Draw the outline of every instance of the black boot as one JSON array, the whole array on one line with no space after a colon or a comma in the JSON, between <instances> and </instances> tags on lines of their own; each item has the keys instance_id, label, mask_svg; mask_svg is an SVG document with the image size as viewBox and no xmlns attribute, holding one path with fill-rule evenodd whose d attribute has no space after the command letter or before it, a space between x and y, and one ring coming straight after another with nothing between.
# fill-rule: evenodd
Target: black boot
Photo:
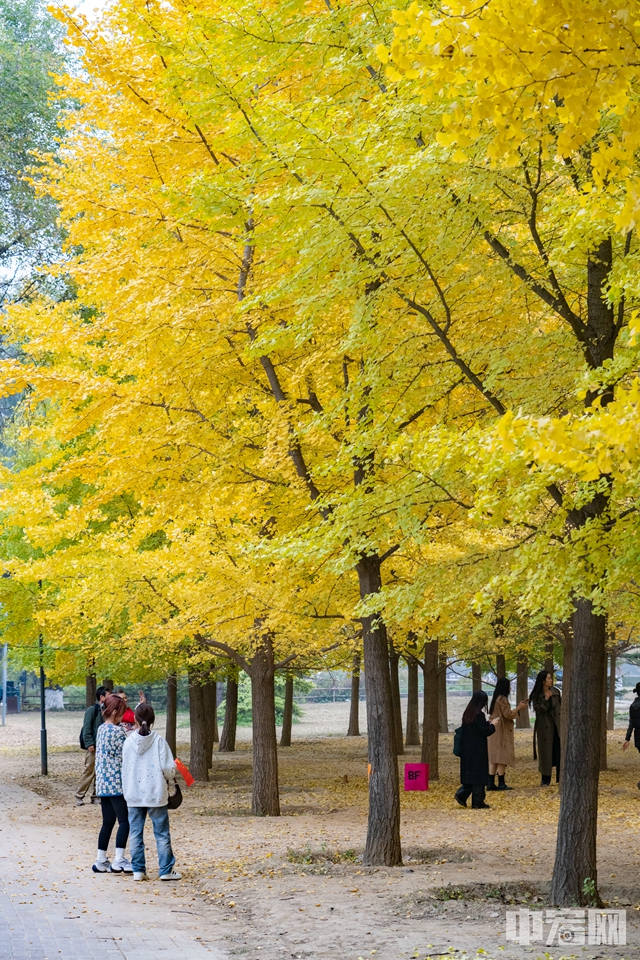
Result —
<instances>
[{"instance_id":1,"label":"black boot","mask_svg":"<svg viewBox=\"0 0 640 960\"><path fill-rule=\"evenodd\" d=\"M498 788L495 783L495 775L490 775L489 780L489 785L487 786L487 790L490 791L496 791Z\"/></svg>"},{"instance_id":2,"label":"black boot","mask_svg":"<svg viewBox=\"0 0 640 960\"><path fill-rule=\"evenodd\" d=\"M551 775L542 775L541 782L540 786L550 786L551 782Z\"/></svg>"},{"instance_id":3,"label":"black boot","mask_svg":"<svg viewBox=\"0 0 640 960\"><path fill-rule=\"evenodd\" d=\"M454 796L459 805L466 808L467 804L466 799L463 795L463 789L461 786L456 792Z\"/></svg>"},{"instance_id":4,"label":"black boot","mask_svg":"<svg viewBox=\"0 0 640 960\"><path fill-rule=\"evenodd\" d=\"M506 785L505 780L505 775L498 775L498 786L496 789L501 791L510 790L515 789Z\"/></svg>"}]
</instances>

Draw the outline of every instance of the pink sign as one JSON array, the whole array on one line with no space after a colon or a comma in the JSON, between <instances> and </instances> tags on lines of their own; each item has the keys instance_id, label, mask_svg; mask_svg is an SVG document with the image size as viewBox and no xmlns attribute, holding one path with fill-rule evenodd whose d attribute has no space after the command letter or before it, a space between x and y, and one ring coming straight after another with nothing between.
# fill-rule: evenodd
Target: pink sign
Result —
<instances>
[{"instance_id":1,"label":"pink sign","mask_svg":"<svg viewBox=\"0 0 640 960\"><path fill-rule=\"evenodd\" d=\"M429 769L429 764L415 763L405 763L404 784L405 791L424 791L428 790Z\"/></svg>"}]
</instances>

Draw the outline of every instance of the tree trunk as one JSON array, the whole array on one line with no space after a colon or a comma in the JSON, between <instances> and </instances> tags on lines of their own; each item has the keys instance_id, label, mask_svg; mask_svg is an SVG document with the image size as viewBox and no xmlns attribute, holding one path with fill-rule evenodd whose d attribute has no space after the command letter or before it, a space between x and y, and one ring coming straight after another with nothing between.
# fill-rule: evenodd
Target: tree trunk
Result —
<instances>
[{"instance_id":1,"label":"tree trunk","mask_svg":"<svg viewBox=\"0 0 640 960\"><path fill-rule=\"evenodd\" d=\"M347 735L349 737L360 736L359 723L359 707L360 685L361 661L361 654L359 651L354 654L353 659L351 679L351 696L349 725Z\"/></svg>"},{"instance_id":2,"label":"tree trunk","mask_svg":"<svg viewBox=\"0 0 640 960\"><path fill-rule=\"evenodd\" d=\"M217 708L217 683L214 681L207 681L202 685L203 691L203 700L205 715L206 743L206 753L208 768L212 768L213 758L213 750L214 740L217 730L216 712Z\"/></svg>"},{"instance_id":3,"label":"tree trunk","mask_svg":"<svg viewBox=\"0 0 640 960\"><path fill-rule=\"evenodd\" d=\"M429 778L434 781L439 779L439 717L438 702L439 698L438 661L438 640L426 643L424 653L423 680L423 721L421 762L429 764Z\"/></svg>"},{"instance_id":4,"label":"tree trunk","mask_svg":"<svg viewBox=\"0 0 640 960\"><path fill-rule=\"evenodd\" d=\"M190 770L195 780L208 782L208 759L207 750L208 742L206 716L203 684L194 676L190 674L189 679L190 734Z\"/></svg>"},{"instance_id":5,"label":"tree trunk","mask_svg":"<svg viewBox=\"0 0 640 960\"><path fill-rule=\"evenodd\" d=\"M496 659L496 675L497 679L504 678L506 677L506 659L504 654L497 654Z\"/></svg>"},{"instance_id":6,"label":"tree trunk","mask_svg":"<svg viewBox=\"0 0 640 960\"><path fill-rule=\"evenodd\" d=\"M573 619L573 668L571 674L564 771L561 780L561 796L555 861L550 898L551 903L559 906L598 905L596 850L599 769L599 743L601 727L601 696L604 683L603 677L606 619L594 613L592 601L580 598L576 603Z\"/></svg>"},{"instance_id":7,"label":"tree trunk","mask_svg":"<svg viewBox=\"0 0 640 960\"><path fill-rule=\"evenodd\" d=\"M529 693L528 690L528 661L526 658L518 659L517 666L516 689L516 702L519 703L523 700L528 700ZM527 707L519 713L516 719L516 728L521 729L526 729L530 728L530 723L529 708L527 704Z\"/></svg>"},{"instance_id":8,"label":"tree trunk","mask_svg":"<svg viewBox=\"0 0 640 960\"><path fill-rule=\"evenodd\" d=\"M545 655L546 653L543 669L544 669L553 676L554 672L554 641L550 639L545 648Z\"/></svg>"},{"instance_id":9,"label":"tree trunk","mask_svg":"<svg viewBox=\"0 0 640 960\"><path fill-rule=\"evenodd\" d=\"M97 687L95 674L88 674L86 677L86 688L85 701L87 707L92 706L96 701L96 689Z\"/></svg>"},{"instance_id":10,"label":"tree trunk","mask_svg":"<svg viewBox=\"0 0 640 960\"><path fill-rule=\"evenodd\" d=\"M609 685L608 696L607 725L607 730L613 730L615 726L615 705L616 683L617 657L616 651L612 649L610 655Z\"/></svg>"},{"instance_id":11,"label":"tree trunk","mask_svg":"<svg viewBox=\"0 0 640 960\"><path fill-rule=\"evenodd\" d=\"M177 750L177 677L174 673L167 676L166 687L166 721L165 738L170 749L175 758Z\"/></svg>"},{"instance_id":12,"label":"tree trunk","mask_svg":"<svg viewBox=\"0 0 640 960\"><path fill-rule=\"evenodd\" d=\"M268 637L265 636L263 645L258 647L252 660L250 674L252 694L253 766L252 814L259 816L280 816L277 744L275 712L274 685L275 676L272 647Z\"/></svg>"},{"instance_id":13,"label":"tree trunk","mask_svg":"<svg viewBox=\"0 0 640 960\"><path fill-rule=\"evenodd\" d=\"M379 865L393 866L401 864L399 783L393 706L388 658L388 643L385 625L377 614L361 617L363 633L369 761L370 766L368 830L363 860L364 866ZM376 555L360 558L357 565L361 600L365 599L381 590L380 560Z\"/></svg>"},{"instance_id":14,"label":"tree trunk","mask_svg":"<svg viewBox=\"0 0 640 960\"><path fill-rule=\"evenodd\" d=\"M481 667L478 662L473 662L471 666L472 666L472 692L479 692L482 688L482 676Z\"/></svg>"},{"instance_id":15,"label":"tree trunk","mask_svg":"<svg viewBox=\"0 0 640 960\"><path fill-rule=\"evenodd\" d=\"M561 906L592 904L599 907L601 903L597 890L596 847L600 751L598 747L601 731L605 663L606 617L595 614L591 600L580 598L576 603L573 618L573 655L570 685L570 698L566 738L566 756L561 785L561 796L555 864L551 890L551 901ZM590 367L596 370L613 357L618 330L617 312L607 298L607 288L611 275L613 254L611 237L605 237L587 259L587 318L584 327L584 354ZM570 529L579 529L606 516L609 499L609 478L601 475L597 491L589 502L578 509L570 509L567 519ZM604 407L614 398L614 386L607 385L587 391L585 406L588 410L596 400ZM599 586L606 591L606 582L600 581Z\"/></svg>"},{"instance_id":16,"label":"tree trunk","mask_svg":"<svg viewBox=\"0 0 640 960\"><path fill-rule=\"evenodd\" d=\"M601 696L601 724L600 747L600 771L607 771L607 691L608 687L607 676L607 664L608 660L606 647L603 652L603 672Z\"/></svg>"},{"instance_id":17,"label":"tree trunk","mask_svg":"<svg viewBox=\"0 0 640 960\"><path fill-rule=\"evenodd\" d=\"M112 679L108 677L105 677L102 684L106 689L109 693L113 693L114 688L114 684Z\"/></svg>"},{"instance_id":18,"label":"tree trunk","mask_svg":"<svg viewBox=\"0 0 640 960\"><path fill-rule=\"evenodd\" d=\"M404 751L403 734L399 680L399 655L396 651L392 641L389 641L389 666L393 707L396 745L396 751L397 755L403 755Z\"/></svg>"},{"instance_id":19,"label":"tree trunk","mask_svg":"<svg viewBox=\"0 0 640 960\"><path fill-rule=\"evenodd\" d=\"M408 673L408 687L407 710L406 733L406 746L420 745L419 712L418 681L418 662L412 655L406 658Z\"/></svg>"},{"instance_id":20,"label":"tree trunk","mask_svg":"<svg viewBox=\"0 0 640 960\"><path fill-rule=\"evenodd\" d=\"M294 685L294 677L287 674L285 684L285 694L282 729L280 743L280 747L291 747Z\"/></svg>"},{"instance_id":21,"label":"tree trunk","mask_svg":"<svg viewBox=\"0 0 640 960\"><path fill-rule=\"evenodd\" d=\"M439 685L438 703L439 719L439 733L448 733L447 687L446 686L446 678L447 660L446 655L442 654L440 656L438 679Z\"/></svg>"},{"instance_id":22,"label":"tree trunk","mask_svg":"<svg viewBox=\"0 0 640 960\"><path fill-rule=\"evenodd\" d=\"M237 715L238 699L238 680L232 677L228 677L226 685L225 718L219 745L219 752L235 752L236 746Z\"/></svg>"}]
</instances>

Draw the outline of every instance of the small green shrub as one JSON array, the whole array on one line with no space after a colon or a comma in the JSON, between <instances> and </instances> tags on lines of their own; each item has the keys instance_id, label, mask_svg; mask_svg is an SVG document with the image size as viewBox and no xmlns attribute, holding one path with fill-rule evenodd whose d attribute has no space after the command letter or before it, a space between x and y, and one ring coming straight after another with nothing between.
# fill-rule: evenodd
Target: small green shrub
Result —
<instances>
[{"instance_id":1,"label":"small green shrub","mask_svg":"<svg viewBox=\"0 0 640 960\"><path fill-rule=\"evenodd\" d=\"M302 850L297 850L289 849L287 853L287 860L292 863L301 864L328 863L356 863L359 859L358 853L352 849L348 849L343 851L335 850L327 850L324 846L319 850L313 850L309 847Z\"/></svg>"},{"instance_id":2,"label":"small green shrub","mask_svg":"<svg viewBox=\"0 0 640 960\"><path fill-rule=\"evenodd\" d=\"M237 725L242 726L251 726L252 719L251 680L246 674L242 674L239 679L238 690L238 704ZM275 701L276 723L281 726L283 720L285 691L285 677L277 677L275 681ZM295 677L294 682L294 693L306 693L314 686L311 682L303 678ZM298 722L303 715L303 711L294 699L293 708L293 722ZM221 722L223 721L226 707L226 699L218 705L218 715Z\"/></svg>"}]
</instances>

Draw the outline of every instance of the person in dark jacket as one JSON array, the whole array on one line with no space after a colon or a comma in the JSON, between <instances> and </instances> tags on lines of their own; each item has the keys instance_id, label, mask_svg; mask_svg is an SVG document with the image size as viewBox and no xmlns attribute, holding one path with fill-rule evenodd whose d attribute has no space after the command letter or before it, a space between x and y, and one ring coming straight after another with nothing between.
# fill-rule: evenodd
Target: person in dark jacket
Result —
<instances>
[{"instance_id":1,"label":"person in dark jacket","mask_svg":"<svg viewBox=\"0 0 640 960\"><path fill-rule=\"evenodd\" d=\"M547 671L542 669L537 676L529 701L535 711L536 717L533 734L533 758L538 760L539 771L541 775L541 786L550 786L552 769L556 767L556 782L559 782L560 760L560 741L561 695L559 690L553 686L553 676Z\"/></svg>"},{"instance_id":2,"label":"person in dark jacket","mask_svg":"<svg viewBox=\"0 0 640 960\"><path fill-rule=\"evenodd\" d=\"M636 696L629 709L629 723L624 743L623 744L623 750L627 750L633 733L634 739L634 744L637 750L640 751L640 683L638 683L634 689ZM637 785L640 790L640 780Z\"/></svg>"},{"instance_id":3,"label":"person in dark jacket","mask_svg":"<svg viewBox=\"0 0 640 960\"><path fill-rule=\"evenodd\" d=\"M83 775L75 795L75 801L78 806L83 805L85 794L94 783L95 777L95 749L98 727L103 723L102 706L108 691L103 685L96 689L96 702L85 711L81 736L83 748L86 752ZM98 799L93 792L91 802L99 803Z\"/></svg>"},{"instance_id":4,"label":"person in dark jacket","mask_svg":"<svg viewBox=\"0 0 640 960\"><path fill-rule=\"evenodd\" d=\"M489 805L485 802L486 788L490 782L487 739L495 732L496 724L501 721L497 717L489 723L484 713L488 705L488 697L486 692L481 690L474 693L464 712L462 719L460 750L460 776L461 786L455 794L456 801L462 806L466 807L467 799L471 795L473 809L488 809Z\"/></svg>"}]
</instances>

